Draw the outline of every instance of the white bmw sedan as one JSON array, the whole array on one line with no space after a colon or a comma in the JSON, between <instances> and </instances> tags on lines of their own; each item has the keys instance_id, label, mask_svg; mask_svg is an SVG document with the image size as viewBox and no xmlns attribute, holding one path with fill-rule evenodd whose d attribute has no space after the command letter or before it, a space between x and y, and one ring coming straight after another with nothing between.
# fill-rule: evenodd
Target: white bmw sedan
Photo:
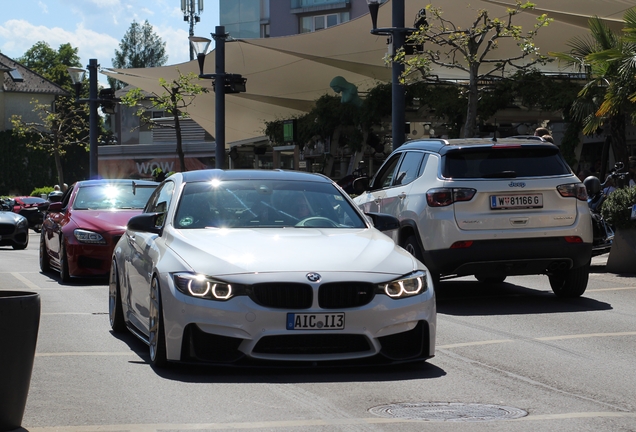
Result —
<instances>
[{"instance_id":1,"label":"white bmw sedan","mask_svg":"<svg viewBox=\"0 0 636 432\"><path fill-rule=\"evenodd\" d=\"M168 362L193 362L213 364L245 364L275 362L322 364L423 361L434 356L436 325L436 306L432 279L425 266L380 231L398 228L397 218L379 214L363 214L336 183L321 175L289 171L230 170L204 170L173 174L155 190L142 214L132 218L114 250L109 283L109 314L111 327L116 333L127 329L149 345L151 364L161 367Z\"/></svg>"}]
</instances>

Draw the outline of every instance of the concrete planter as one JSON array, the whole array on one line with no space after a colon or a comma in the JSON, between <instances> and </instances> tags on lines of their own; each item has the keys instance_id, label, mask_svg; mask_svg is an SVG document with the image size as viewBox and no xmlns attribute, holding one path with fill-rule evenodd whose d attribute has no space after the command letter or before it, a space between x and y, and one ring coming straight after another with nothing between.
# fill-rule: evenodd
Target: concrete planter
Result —
<instances>
[{"instance_id":1,"label":"concrete planter","mask_svg":"<svg viewBox=\"0 0 636 432\"><path fill-rule=\"evenodd\" d=\"M40 297L38 293L0 290L0 432L11 431L20 428L26 404L30 383L36 347L40 316Z\"/></svg>"},{"instance_id":2,"label":"concrete planter","mask_svg":"<svg viewBox=\"0 0 636 432\"><path fill-rule=\"evenodd\" d=\"M606 271L612 273L636 273L636 228L618 228L615 233L615 235L606 266Z\"/></svg>"}]
</instances>

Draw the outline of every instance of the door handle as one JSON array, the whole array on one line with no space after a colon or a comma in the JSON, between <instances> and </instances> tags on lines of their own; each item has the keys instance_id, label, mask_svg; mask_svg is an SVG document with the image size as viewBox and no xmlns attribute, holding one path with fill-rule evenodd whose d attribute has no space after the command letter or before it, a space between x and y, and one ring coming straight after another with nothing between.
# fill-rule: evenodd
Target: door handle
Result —
<instances>
[{"instance_id":1,"label":"door handle","mask_svg":"<svg viewBox=\"0 0 636 432\"><path fill-rule=\"evenodd\" d=\"M401 192L398 196L400 200L402 200L406 198L406 194L405 192Z\"/></svg>"},{"instance_id":2,"label":"door handle","mask_svg":"<svg viewBox=\"0 0 636 432\"><path fill-rule=\"evenodd\" d=\"M380 204L381 200L380 198L375 198L374 201L375 204L378 205Z\"/></svg>"}]
</instances>

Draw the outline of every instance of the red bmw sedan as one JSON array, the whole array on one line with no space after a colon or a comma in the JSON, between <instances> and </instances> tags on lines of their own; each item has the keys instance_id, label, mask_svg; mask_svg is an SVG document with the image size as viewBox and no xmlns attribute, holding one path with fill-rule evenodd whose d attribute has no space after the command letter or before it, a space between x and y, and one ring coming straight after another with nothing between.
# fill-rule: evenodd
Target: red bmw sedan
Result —
<instances>
[{"instance_id":1,"label":"red bmw sedan","mask_svg":"<svg viewBox=\"0 0 636 432\"><path fill-rule=\"evenodd\" d=\"M39 250L40 267L43 272L58 271L63 282L67 282L74 277L105 277L109 274L112 252L117 242L125 230L128 221L131 217L141 213L152 193L159 184L153 181L125 179L100 179L75 182L65 193L61 202L51 203L43 223Z\"/></svg>"}]
</instances>

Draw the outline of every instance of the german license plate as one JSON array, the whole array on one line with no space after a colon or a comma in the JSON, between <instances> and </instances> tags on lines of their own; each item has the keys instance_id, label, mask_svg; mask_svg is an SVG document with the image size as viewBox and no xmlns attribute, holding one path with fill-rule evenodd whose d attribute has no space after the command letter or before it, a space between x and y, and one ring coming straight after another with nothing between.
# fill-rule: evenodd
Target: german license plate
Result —
<instances>
[{"instance_id":1,"label":"german license plate","mask_svg":"<svg viewBox=\"0 0 636 432\"><path fill-rule=\"evenodd\" d=\"M508 195L490 195L490 203L491 209L506 209L529 208L543 208L543 199L542 194L510 194Z\"/></svg>"},{"instance_id":2,"label":"german license plate","mask_svg":"<svg viewBox=\"0 0 636 432\"><path fill-rule=\"evenodd\" d=\"M287 313L286 330L341 330L345 328L345 313L312 314Z\"/></svg>"}]
</instances>

